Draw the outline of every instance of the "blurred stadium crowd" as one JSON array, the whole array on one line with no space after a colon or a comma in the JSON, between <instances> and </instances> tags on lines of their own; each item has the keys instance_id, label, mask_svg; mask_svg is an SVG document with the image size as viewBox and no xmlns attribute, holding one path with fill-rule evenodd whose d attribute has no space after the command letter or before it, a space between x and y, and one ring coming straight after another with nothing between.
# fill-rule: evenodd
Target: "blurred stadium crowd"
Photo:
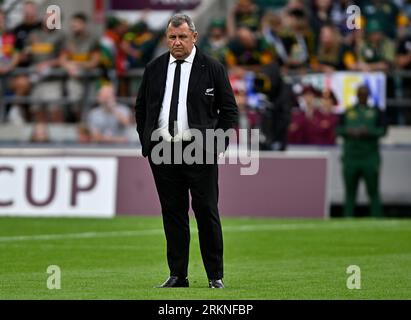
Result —
<instances>
[{"instance_id":1,"label":"blurred stadium crowd","mask_svg":"<svg viewBox=\"0 0 411 320\"><path fill-rule=\"evenodd\" d=\"M334 92L328 88L323 90L310 86L295 86L284 80L288 77L297 77L311 72L330 73L337 71L381 71L388 74L395 70L411 70L411 1L351 0L294 0L288 1L236 0L223 18L211 19L206 34L200 34L199 48L217 59L227 67L240 111L239 128L260 128L262 133L261 148L266 149L284 150L288 144L305 144L332 145L336 143L335 129L338 124L336 107L339 103ZM134 24L112 16L107 18L104 32L99 36L94 35L86 14L80 12L70 17L70 30L49 30L46 26L47 16L42 18L35 3L27 1L24 6L23 22L12 30L8 30L6 13L0 10L0 71L2 104L0 112L5 122L18 124L35 123L31 141L46 142L50 140L47 130L47 123L71 123L77 125L78 143L94 142L127 143L125 129L133 124L133 104L142 70L151 59L167 51L164 30L151 30L143 19ZM388 77L388 95L400 94L403 98L411 98L411 77L394 78ZM347 7L354 4L361 8L360 29L350 29L347 23ZM411 124L411 108L399 108L389 120L390 124Z\"/></svg>"}]
</instances>

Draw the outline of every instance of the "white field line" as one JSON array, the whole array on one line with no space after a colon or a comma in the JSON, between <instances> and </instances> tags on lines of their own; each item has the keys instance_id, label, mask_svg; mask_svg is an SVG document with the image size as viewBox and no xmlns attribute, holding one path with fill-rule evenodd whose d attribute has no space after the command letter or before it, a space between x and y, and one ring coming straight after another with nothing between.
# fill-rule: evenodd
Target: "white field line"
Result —
<instances>
[{"instance_id":1,"label":"white field line","mask_svg":"<svg viewBox=\"0 0 411 320\"><path fill-rule=\"evenodd\" d=\"M249 225L230 226L224 227L223 225L223 232L242 232L265 231L289 231L307 229L307 230L314 229L356 229L360 230L371 229L382 229L401 226L401 221L375 221L373 222L362 223L348 222L342 222L318 224L281 224ZM98 238L131 237L157 235L161 235L165 232L163 229L150 229L148 230L114 231L105 231L101 232L97 231L74 233L50 234L30 235L6 236L0 237L0 242L31 241L40 240L54 240L75 239ZM190 233L196 233L196 230L192 229Z\"/></svg>"}]
</instances>

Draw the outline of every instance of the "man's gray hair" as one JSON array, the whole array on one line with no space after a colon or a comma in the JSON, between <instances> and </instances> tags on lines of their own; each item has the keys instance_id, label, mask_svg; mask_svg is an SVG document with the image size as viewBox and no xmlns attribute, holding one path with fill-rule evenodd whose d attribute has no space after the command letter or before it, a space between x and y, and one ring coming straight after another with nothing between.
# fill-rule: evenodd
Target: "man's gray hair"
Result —
<instances>
[{"instance_id":1,"label":"man's gray hair","mask_svg":"<svg viewBox=\"0 0 411 320\"><path fill-rule=\"evenodd\" d=\"M193 20L187 15L178 13L178 14L173 15L169 20L167 24L167 29L170 24L174 27L178 27L185 23L187 23L187 24L189 28L192 32L196 32L196 29Z\"/></svg>"}]
</instances>

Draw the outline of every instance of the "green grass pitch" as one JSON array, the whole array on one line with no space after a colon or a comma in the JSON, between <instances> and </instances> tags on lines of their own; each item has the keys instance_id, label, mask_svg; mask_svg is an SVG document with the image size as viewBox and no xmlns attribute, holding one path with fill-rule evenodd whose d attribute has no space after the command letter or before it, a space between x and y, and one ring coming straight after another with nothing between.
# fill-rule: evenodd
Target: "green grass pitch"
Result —
<instances>
[{"instance_id":1,"label":"green grass pitch","mask_svg":"<svg viewBox=\"0 0 411 320\"><path fill-rule=\"evenodd\" d=\"M168 275L165 253L165 242L161 219L157 217L119 217L112 219L22 218L0 218L0 299L411 299L411 220L336 219L328 220L295 220L243 218L223 218L225 257L225 290L212 290L207 287L207 280L200 256L195 220L191 220L191 245L189 273L190 289L158 289L153 287L164 281ZM349 290L346 285L349 275L345 272L349 265L358 265L361 270L361 290ZM48 265L58 265L61 270L61 290L47 290Z\"/></svg>"}]
</instances>

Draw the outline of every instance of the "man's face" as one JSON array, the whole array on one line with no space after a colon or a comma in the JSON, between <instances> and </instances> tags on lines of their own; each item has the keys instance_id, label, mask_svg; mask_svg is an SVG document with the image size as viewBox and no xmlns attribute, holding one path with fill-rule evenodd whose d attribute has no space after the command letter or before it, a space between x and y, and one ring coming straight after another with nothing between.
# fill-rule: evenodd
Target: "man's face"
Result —
<instances>
[{"instance_id":1,"label":"man's face","mask_svg":"<svg viewBox=\"0 0 411 320\"><path fill-rule=\"evenodd\" d=\"M86 29L86 24L83 20L75 18L71 20L71 29L74 34L79 34L83 33Z\"/></svg>"},{"instance_id":2,"label":"man's face","mask_svg":"<svg viewBox=\"0 0 411 320\"><path fill-rule=\"evenodd\" d=\"M271 30L276 33L280 33L282 29L282 21L280 17L278 16L273 16L270 21L269 23L270 23Z\"/></svg>"},{"instance_id":3,"label":"man's face","mask_svg":"<svg viewBox=\"0 0 411 320\"><path fill-rule=\"evenodd\" d=\"M187 23L184 23L179 26L175 27L170 24L167 29L166 35L167 41L167 45L171 54L172 54L174 58L179 59L184 59L188 57L192 51L193 47L197 40L198 33L190 30Z\"/></svg>"},{"instance_id":4,"label":"man's face","mask_svg":"<svg viewBox=\"0 0 411 320\"><path fill-rule=\"evenodd\" d=\"M239 0L237 3L237 11L243 13L245 13L252 12L253 8L253 2L250 0Z\"/></svg>"},{"instance_id":5,"label":"man's face","mask_svg":"<svg viewBox=\"0 0 411 320\"><path fill-rule=\"evenodd\" d=\"M327 90L323 91L321 99L321 104L324 109L328 111L330 111L332 110L334 106L334 101L331 92Z\"/></svg>"},{"instance_id":6,"label":"man's face","mask_svg":"<svg viewBox=\"0 0 411 320\"><path fill-rule=\"evenodd\" d=\"M115 96L114 89L110 86L106 86L102 88L101 88L98 94L97 99L100 104L104 107L108 107L114 104L115 102Z\"/></svg>"},{"instance_id":7,"label":"man's face","mask_svg":"<svg viewBox=\"0 0 411 320\"><path fill-rule=\"evenodd\" d=\"M305 101L308 107L309 105L309 107L313 106L316 98L314 94L315 93L313 93L309 91L303 94L303 98Z\"/></svg>"},{"instance_id":8,"label":"man's face","mask_svg":"<svg viewBox=\"0 0 411 320\"><path fill-rule=\"evenodd\" d=\"M38 124L35 125L32 136L34 141L39 142L47 142L49 138L49 137L46 125L38 123Z\"/></svg>"},{"instance_id":9,"label":"man's face","mask_svg":"<svg viewBox=\"0 0 411 320\"><path fill-rule=\"evenodd\" d=\"M247 28L240 28L237 32L237 36L239 41L245 48L250 49L254 49L256 46L256 40L254 34Z\"/></svg>"},{"instance_id":10,"label":"man's face","mask_svg":"<svg viewBox=\"0 0 411 320\"><path fill-rule=\"evenodd\" d=\"M210 38L213 40L217 41L223 38L224 36L224 31L223 29L218 27L215 27L211 29L210 34Z\"/></svg>"},{"instance_id":11,"label":"man's face","mask_svg":"<svg viewBox=\"0 0 411 320\"><path fill-rule=\"evenodd\" d=\"M29 3L25 5L24 4L23 11L24 21L28 23L32 23L36 21L37 19L38 13L36 5Z\"/></svg>"},{"instance_id":12,"label":"man's face","mask_svg":"<svg viewBox=\"0 0 411 320\"><path fill-rule=\"evenodd\" d=\"M332 5L332 1L328 0L316 0L315 3L317 7L317 8L322 9L328 10L331 6Z\"/></svg>"},{"instance_id":13,"label":"man's face","mask_svg":"<svg viewBox=\"0 0 411 320\"><path fill-rule=\"evenodd\" d=\"M375 43L376 44L382 41L384 36L382 32L378 31L377 32L373 32L369 34L369 39L371 43Z\"/></svg>"},{"instance_id":14,"label":"man's face","mask_svg":"<svg viewBox=\"0 0 411 320\"><path fill-rule=\"evenodd\" d=\"M332 29L328 27L323 27L320 32L320 41L322 45L330 45L334 44L336 40L335 38L335 34L333 33L333 29Z\"/></svg>"},{"instance_id":15,"label":"man's face","mask_svg":"<svg viewBox=\"0 0 411 320\"><path fill-rule=\"evenodd\" d=\"M359 103L364 105L367 104L369 93L368 88L363 86L359 88L358 91L357 95Z\"/></svg>"},{"instance_id":16,"label":"man's face","mask_svg":"<svg viewBox=\"0 0 411 320\"><path fill-rule=\"evenodd\" d=\"M123 21L116 27L115 31L116 29L117 34L122 35L123 35L127 32L129 27L127 22L126 21Z\"/></svg>"}]
</instances>

